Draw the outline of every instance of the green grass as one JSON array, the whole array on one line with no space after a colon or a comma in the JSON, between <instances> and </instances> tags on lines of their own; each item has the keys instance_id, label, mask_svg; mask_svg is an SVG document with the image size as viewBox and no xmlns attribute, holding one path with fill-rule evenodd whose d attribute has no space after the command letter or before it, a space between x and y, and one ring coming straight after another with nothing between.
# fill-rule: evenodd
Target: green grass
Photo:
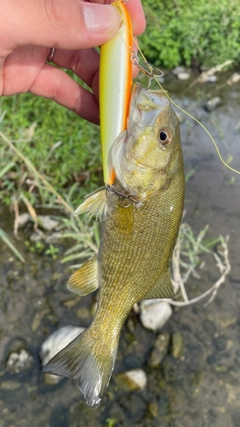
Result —
<instances>
[{"instance_id":1,"label":"green grass","mask_svg":"<svg viewBox=\"0 0 240 427\"><path fill-rule=\"evenodd\" d=\"M101 160L99 136L99 128L85 121L72 112L56 104L52 101L27 94L0 98L0 129L10 140L14 141L15 145L21 152L26 157L33 163L38 171L47 176L56 190L62 192L65 187L77 181L83 181L85 186L81 188L80 193L76 189L76 203L87 191L91 191L97 187L101 169ZM0 201L9 204L9 195L18 189L19 183L25 188L26 179L32 179L25 167L8 147L1 142L0 147L0 162L1 166L0 175L1 182Z\"/></svg>"},{"instance_id":2,"label":"green grass","mask_svg":"<svg viewBox=\"0 0 240 427\"><path fill-rule=\"evenodd\" d=\"M224 62L227 60L235 60L235 64L239 64L240 60L240 2L236 0L163 0L159 2L155 0L143 0L143 5L146 13L147 23L147 30L140 39L140 45L145 55L149 61L160 67L167 68L171 68L181 64L188 65L202 65L213 66Z\"/></svg>"}]
</instances>

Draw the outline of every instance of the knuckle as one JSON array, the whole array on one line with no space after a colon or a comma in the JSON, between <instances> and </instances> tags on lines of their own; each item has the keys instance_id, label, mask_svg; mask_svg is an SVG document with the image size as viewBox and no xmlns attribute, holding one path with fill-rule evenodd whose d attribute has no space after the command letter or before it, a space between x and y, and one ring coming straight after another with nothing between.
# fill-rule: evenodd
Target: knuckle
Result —
<instances>
[{"instance_id":1,"label":"knuckle","mask_svg":"<svg viewBox=\"0 0 240 427\"><path fill-rule=\"evenodd\" d=\"M67 3L66 0L45 0L44 2L44 6L46 18L47 20L53 28L60 28L65 27L67 22L68 22L68 18L69 8Z\"/></svg>"}]
</instances>

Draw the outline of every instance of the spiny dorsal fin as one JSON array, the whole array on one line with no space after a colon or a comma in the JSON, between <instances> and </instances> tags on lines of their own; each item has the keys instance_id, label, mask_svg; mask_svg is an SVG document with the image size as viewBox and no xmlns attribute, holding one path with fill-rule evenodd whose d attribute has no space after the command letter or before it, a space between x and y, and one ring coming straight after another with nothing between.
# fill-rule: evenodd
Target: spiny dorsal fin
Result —
<instances>
[{"instance_id":1,"label":"spiny dorsal fin","mask_svg":"<svg viewBox=\"0 0 240 427\"><path fill-rule=\"evenodd\" d=\"M163 273L162 274L155 284L153 288L144 296L144 300L147 299L154 299L173 298L175 294L174 291L169 270L168 270Z\"/></svg>"},{"instance_id":2,"label":"spiny dorsal fin","mask_svg":"<svg viewBox=\"0 0 240 427\"><path fill-rule=\"evenodd\" d=\"M86 197L83 203L78 207L74 213L75 217L83 213L89 212L89 213L92 217L93 215L97 217L97 219L104 220L106 216L106 206L107 196L105 187L103 187L94 192L87 196Z\"/></svg>"},{"instance_id":3,"label":"spiny dorsal fin","mask_svg":"<svg viewBox=\"0 0 240 427\"><path fill-rule=\"evenodd\" d=\"M71 275L67 284L67 288L72 292L82 296L90 293L94 291L98 288L98 284L97 261L97 256L95 255L84 264L76 271Z\"/></svg>"}]
</instances>

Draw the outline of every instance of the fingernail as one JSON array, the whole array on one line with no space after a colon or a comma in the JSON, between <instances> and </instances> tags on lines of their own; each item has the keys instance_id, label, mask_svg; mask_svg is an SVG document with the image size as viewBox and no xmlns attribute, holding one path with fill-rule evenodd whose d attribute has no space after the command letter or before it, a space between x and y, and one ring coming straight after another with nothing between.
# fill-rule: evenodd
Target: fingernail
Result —
<instances>
[{"instance_id":1,"label":"fingernail","mask_svg":"<svg viewBox=\"0 0 240 427\"><path fill-rule=\"evenodd\" d=\"M121 19L119 14L115 8L111 5L89 4L84 4L83 8L83 12L85 24L87 29L88 30L95 33L116 33L120 27L121 23Z\"/></svg>"}]
</instances>

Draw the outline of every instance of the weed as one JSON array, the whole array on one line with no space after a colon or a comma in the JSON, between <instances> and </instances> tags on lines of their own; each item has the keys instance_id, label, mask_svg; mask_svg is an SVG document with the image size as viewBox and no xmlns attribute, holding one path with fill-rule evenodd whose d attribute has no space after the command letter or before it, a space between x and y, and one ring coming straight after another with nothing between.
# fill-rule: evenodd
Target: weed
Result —
<instances>
[{"instance_id":1,"label":"weed","mask_svg":"<svg viewBox=\"0 0 240 427\"><path fill-rule=\"evenodd\" d=\"M15 245L12 241L10 237L5 231L0 228L0 238L8 247L13 253L21 262L25 263L25 259L23 257L17 249Z\"/></svg>"},{"instance_id":2,"label":"weed","mask_svg":"<svg viewBox=\"0 0 240 427\"><path fill-rule=\"evenodd\" d=\"M106 418L106 423L105 427L115 427L116 424L114 423L116 422L114 418L108 418L107 420Z\"/></svg>"},{"instance_id":3,"label":"weed","mask_svg":"<svg viewBox=\"0 0 240 427\"><path fill-rule=\"evenodd\" d=\"M45 252L46 255L48 255L55 260L57 257L59 253L59 248L56 247L52 244L50 244L48 249Z\"/></svg>"}]
</instances>

